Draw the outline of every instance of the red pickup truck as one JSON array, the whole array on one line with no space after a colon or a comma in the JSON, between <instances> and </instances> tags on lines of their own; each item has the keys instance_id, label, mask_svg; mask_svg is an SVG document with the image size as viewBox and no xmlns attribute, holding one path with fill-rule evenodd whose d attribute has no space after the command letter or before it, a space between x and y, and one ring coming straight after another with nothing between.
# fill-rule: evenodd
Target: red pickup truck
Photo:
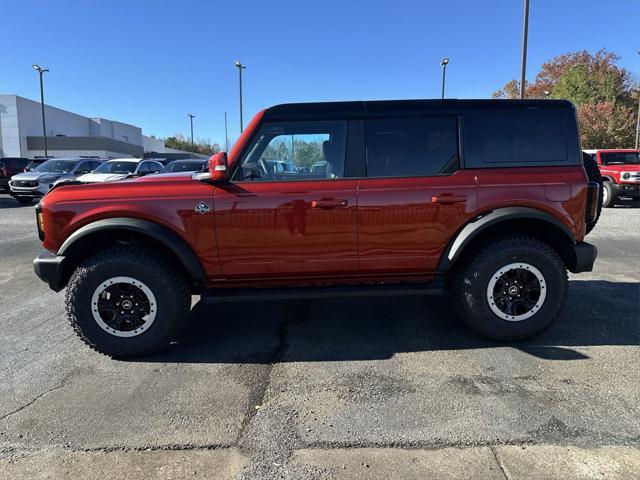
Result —
<instances>
[{"instance_id":1,"label":"red pickup truck","mask_svg":"<svg viewBox=\"0 0 640 480\"><path fill-rule=\"evenodd\" d=\"M631 149L603 149L599 150L585 150L596 162L599 168L603 181L603 207L612 207L619 203L620 197L627 197L636 201L640 201L640 151Z\"/></svg>"},{"instance_id":2,"label":"red pickup truck","mask_svg":"<svg viewBox=\"0 0 640 480\"><path fill-rule=\"evenodd\" d=\"M450 292L459 316L483 336L506 341L525 339L544 330L561 313L568 292L567 270L576 273L592 270L597 248L583 241L588 227L594 221L598 201L599 183L590 182L583 163L574 106L566 101L410 100L402 101L369 101L275 105L257 114L230 153L214 154L206 172L155 176L106 184L62 186L49 192L36 207L38 231L46 251L34 261L35 273L57 292L65 287L68 318L78 335L95 350L116 357L148 354L165 346L177 336L189 313L192 295L200 295L203 302L383 295L417 295ZM273 168L284 163L294 168Z\"/></svg>"}]
</instances>

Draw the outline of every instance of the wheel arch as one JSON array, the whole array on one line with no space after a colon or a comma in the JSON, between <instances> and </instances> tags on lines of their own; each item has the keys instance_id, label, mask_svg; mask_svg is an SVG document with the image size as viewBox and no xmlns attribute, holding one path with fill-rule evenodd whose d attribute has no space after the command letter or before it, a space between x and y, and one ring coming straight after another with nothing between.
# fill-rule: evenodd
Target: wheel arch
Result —
<instances>
[{"instance_id":1,"label":"wheel arch","mask_svg":"<svg viewBox=\"0 0 640 480\"><path fill-rule=\"evenodd\" d=\"M61 283L66 284L76 266L86 257L114 244L145 243L150 245L159 250L190 278L194 287L203 285L207 282L205 272L197 256L185 240L176 233L166 227L148 220L124 217L99 220L88 224L73 232L64 242L56 254L65 257L66 266Z\"/></svg>"},{"instance_id":2,"label":"wheel arch","mask_svg":"<svg viewBox=\"0 0 640 480\"><path fill-rule=\"evenodd\" d=\"M575 251L576 238L567 226L551 215L543 211L527 207L507 207L494 210L466 224L450 242L442 255L438 267L439 271L445 273L451 271L466 256L474 251L480 246L494 239L503 237L507 234L525 234L543 241L547 243L559 253L568 269L573 271L577 262Z\"/></svg>"}]
</instances>

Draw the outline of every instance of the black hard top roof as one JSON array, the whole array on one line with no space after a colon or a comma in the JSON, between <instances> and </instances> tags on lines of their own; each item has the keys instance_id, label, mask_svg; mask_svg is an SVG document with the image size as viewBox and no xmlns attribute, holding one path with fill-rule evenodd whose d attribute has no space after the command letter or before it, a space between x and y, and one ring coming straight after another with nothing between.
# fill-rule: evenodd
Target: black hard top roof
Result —
<instances>
[{"instance_id":1,"label":"black hard top roof","mask_svg":"<svg viewBox=\"0 0 640 480\"><path fill-rule=\"evenodd\" d=\"M282 120L294 118L302 118L359 117L368 116L431 113L458 113L464 110L484 110L488 109L531 108L574 109L573 104L565 100L545 100L541 99L525 100L481 99L468 100L448 99L442 100L415 99L411 100L391 100L297 103L281 104L273 106L265 110L264 120Z\"/></svg>"}]
</instances>

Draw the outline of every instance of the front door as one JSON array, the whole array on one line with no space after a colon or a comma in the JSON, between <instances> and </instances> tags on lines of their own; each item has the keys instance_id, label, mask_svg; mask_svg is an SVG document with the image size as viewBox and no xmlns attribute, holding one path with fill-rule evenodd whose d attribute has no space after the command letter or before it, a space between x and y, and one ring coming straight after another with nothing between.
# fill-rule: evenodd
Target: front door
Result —
<instances>
[{"instance_id":1,"label":"front door","mask_svg":"<svg viewBox=\"0 0 640 480\"><path fill-rule=\"evenodd\" d=\"M356 272L358 266L357 249L357 179L344 179L347 121L302 121L298 122L264 122L239 160L240 164L231 182L216 189L214 199L216 231L222 270L226 278L239 279L257 277L266 278L334 276Z\"/></svg>"},{"instance_id":2,"label":"front door","mask_svg":"<svg viewBox=\"0 0 640 480\"><path fill-rule=\"evenodd\" d=\"M367 177L360 181L358 188L358 216L360 269L361 273L417 273L434 272L447 243L462 226L475 216L477 200L475 176L473 170L460 170L458 122L456 116L436 115L371 119L366 121Z\"/></svg>"}]
</instances>

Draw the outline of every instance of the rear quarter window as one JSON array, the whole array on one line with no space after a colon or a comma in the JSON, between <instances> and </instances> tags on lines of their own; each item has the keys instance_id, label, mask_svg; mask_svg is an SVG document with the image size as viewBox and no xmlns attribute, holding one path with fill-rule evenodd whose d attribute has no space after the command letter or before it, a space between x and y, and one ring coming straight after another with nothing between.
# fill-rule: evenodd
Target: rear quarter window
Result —
<instances>
[{"instance_id":1,"label":"rear quarter window","mask_svg":"<svg viewBox=\"0 0 640 480\"><path fill-rule=\"evenodd\" d=\"M511 109L471 112L464 115L465 153L465 166L474 168L511 166L568 165L580 164L581 156L579 151L575 118L569 110L533 109Z\"/></svg>"}]
</instances>

